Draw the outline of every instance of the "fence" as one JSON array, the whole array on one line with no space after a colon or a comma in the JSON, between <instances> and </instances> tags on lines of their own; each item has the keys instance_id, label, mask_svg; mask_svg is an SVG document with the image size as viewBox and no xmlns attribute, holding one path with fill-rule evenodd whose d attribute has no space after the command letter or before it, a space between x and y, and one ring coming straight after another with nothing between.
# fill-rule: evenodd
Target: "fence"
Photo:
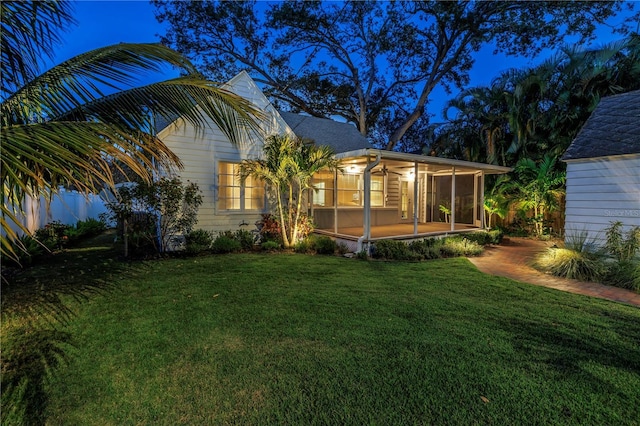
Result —
<instances>
[{"instance_id":1,"label":"fence","mask_svg":"<svg viewBox=\"0 0 640 426\"><path fill-rule=\"evenodd\" d=\"M37 199L29 197L26 198L23 204L23 208L24 214L18 214L18 218L21 224L31 232L43 227L48 223L58 221L64 224L72 225L81 220L85 220L88 218L98 218L99 215L108 211L103 200L100 196L91 194L87 195L82 194L76 191L72 191L61 188L58 193L54 196L49 204L44 196ZM11 228L20 233L19 226L10 222Z\"/></svg>"}]
</instances>

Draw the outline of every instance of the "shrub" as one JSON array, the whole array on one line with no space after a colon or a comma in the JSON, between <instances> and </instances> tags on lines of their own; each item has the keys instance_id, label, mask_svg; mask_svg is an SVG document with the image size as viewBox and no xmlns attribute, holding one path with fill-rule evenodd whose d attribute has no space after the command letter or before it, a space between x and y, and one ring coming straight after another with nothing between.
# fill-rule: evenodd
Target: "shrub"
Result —
<instances>
[{"instance_id":1,"label":"shrub","mask_svg":"<svg viewBox=\"0 0 640 426\"><path fill-rule=\"evenodd\" d=\"M609 254L614 257L620 262L625 262L630 261L640 253L640 227L635 226L630 229L624 237L622 233L622 221L611 222L611 225L605 229L606 237L605 247Z\"/></svg>"},{"instance_id":2,"label":"shrub","mask_svg":"<svg viewBox=\"0 0 640 426\"><path fill-rule=\"evenodd\" d=\"M237 229L234 234L234 238L240 243L242 250L247 251L251 251L254 246L254 235L249 231L245 229Z\"/></svg>"},{"instance_id":3,"label":"shrub","mask_svg":"<svg viewBox=\"0 0 640 426\"><path fill-rule=\"evenodd\" d=\"M261 248L266 251L272 251L279 250L281 246L278 242L270 240L266 241L261 244Z\"/></svg>"},{"instance_id":4,"label":"shrub","mask_svg":"<svg viewBox=\"0 0 640 426\"><path fill-rule=\"evenodd\" d=\"M337 244L334 240L327 236L320 236L312 239L312 243L314 251L319 254L331 255L335 254L337 248Z\"/></svg>"},{"instance_id":5,"label":"shrub","mask_svg":"<svg viewBox=\"0 0 640 426\"><path fill-rule=\"evenodd\" d=\"M616 262L610 265L603 280L605 283L619 287L636 291L640 291L640 262L636 261L619 261L621 262Z\"/></svg>"},{"instance_id":6,"label":"shrub","mask_svg":"<svg viewBox=\"0 0 640 426\"><path fill-rule=\"evenodd\" d=\"M536 266L554 275L566 278L588 281L598 281L604 272L604 266L597 255L586 250L581 251L565 248L551 248L545 252L536 259Z\"/></svg>"},{"instance_id":7,"label":"shrub","mask_svg":"<svg viewBox=\"0 0 640 426\"><path fill-rule=\"evenodd\" d=\"M499 230L493 230L488 232L486 231L480 231L464 234L463 238L469 241L473 241L481 245L496 244L500 244L503 238L503 232Z\"/></svg>"},{"instance_id":8,"label":"shrub","mask_svg":"<svg viewBox=\"0 0 640 426\"><path fill-rule=\"evenodd\" d=\"M188 254L197 254L206 251L210 249L214 239L212 232L201 229L199 229L191 232L186 235L185 234L186 250Z\"/></svg>"},{"instance_id":9,"label":"shrub","mask_svg":"<svg viewBox=\"0 0 640 426\"><path fill-rule=\"evenodd\" d=\"M409 244L409 249L413 252L420 256L421 259L426 259L426 260L442 258L441 249L443 242L441 239L428 238L430 239L426 239L414 241Z\"/></svg>"},{"instance_id":10,"label":"shrub","mask_svg":"<svg viewBox=\"0 0 640 426\"><path fill-rule=\"evenodd\" d=\"M34 234L35 239L42 243L49 250L61 249L68 239L65 235L65 232L72 226L63 224L59 221L54 221L47 224L42 228L37 230Z\"/></svg>"},{"instance_id":11,"label":"shrub","mask_svg":"<svg viewBox=\"0 0 640 426\"><path fill-rule=\"evenodd\" d=\"M256 225L259 231L261 240L263 242L270 241L274 241L279 243L282 239L280 227L279 223L277 219L274 215L270 214L262 214L261 220L256 223Z\"/></svg>"},{"instance_id":12,"label":"shrub","mask_svg":"<svg viewBox=\"0 0 640 426\"><path fill-rule=\"evenodd\" d=\"M43 245L30 235L24 235L19 237L17 241L12 241L12 247L15 257L10 256L3 253L2 258L2 264L5 265L18 266L23 268L31 264L34 259L45 253L47 249Z\"/></svg>"},{"instance_id":13,"label":"shrub","mask_svg":"<svg viewBox=\"0 0 640 426\"><path fill-rule=\"evenodd\" d=\"M214 240L211 246L212 252L217 254L237 252L241 251L242 249L241 243L235 239L223 234L221 234Z\"/></svg>"},{"instance_id":14,"label":"shrub","mask_svg":"<svg viewBox=\"0 0 640 426\"><path fill-rule=\"evenodd\" d=\"M443 255L448 257L467 256L476 256L482 253L483 249L482 246L475 242L459 237L453 237L449 238L445 238L440 250Z\"/></svg>"},{"instance_id":15,"label":"shrub","mask_svg":"<svg viewBox=\"0 0 640 426\"><path fill-rule=\"evenodd\" d=\"M75 227L79 234L79 237L90 237L98 235L105 231L107 228L106 224L104 221L91 218L87 218L86 220L82 221L78 221Z\"/></svg>"},{"instance_id":16,"label":"shrub","mask_svg":"<svg viewBox=\"0 0 640 426\"><path fill-rule=\"evenodd\" d=\"M410 250L407 244L401 241L395 240L380 240L375 243L372 257L376 258L392 260L420 260L420 255Z\"/></svg>"},{"instance_id":17,"label":"shrub","mask_svg":"<svg viewBox=\"0 0 640 426\"><path fill-rule=\"evenodd\" d=\"M362 250L362 251L357 252L355 258L361 260L368 260L369 258L369 257L366 250Z\"/></svg>"},{"instance_id":18,"label":"shrub","mask_svg":"<svg viewBox=\"0 0 640 426\"><path fill-rule=\"evenodd\" d=\"M306 238L301 240L300 240L296 243L294 247L294 251L297 253L305 254L313 252L313 238L314 237L310 236Z\"/></svg>"},{"instance_id":19,"label":"shrub","mask_svg":"<svg viewBox=\"0 0 640 426\"><path fill-rule=\"evenodd\" d=\"M338 254L343 255L349 253L349 248L345 243L339 242L341 243L337 243L337 250Z\"/></svg>"}]
</instances>

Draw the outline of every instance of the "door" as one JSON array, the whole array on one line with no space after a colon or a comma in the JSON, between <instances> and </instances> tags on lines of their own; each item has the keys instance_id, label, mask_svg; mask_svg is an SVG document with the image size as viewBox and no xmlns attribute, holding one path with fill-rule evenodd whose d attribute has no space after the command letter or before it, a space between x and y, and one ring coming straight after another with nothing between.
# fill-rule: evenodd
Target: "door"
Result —
<instances>
[{"instance_id":1,"label":"door","mask_svg":"<svg viewBox=\"0 0 640 426\"><path fill-rule=\"evenodd\" d=\"M413 222L414 197L414 193L413 188L414 184L413 180L400 180L400 193L399 214L399 218L400 222Z\"/></svg>"}]
</instances>

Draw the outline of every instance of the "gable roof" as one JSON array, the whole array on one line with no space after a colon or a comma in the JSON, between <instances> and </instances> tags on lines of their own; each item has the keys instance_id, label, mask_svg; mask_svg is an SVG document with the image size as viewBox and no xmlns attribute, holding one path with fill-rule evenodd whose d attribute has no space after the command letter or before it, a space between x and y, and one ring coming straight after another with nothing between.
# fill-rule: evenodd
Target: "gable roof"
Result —
<instances>
[{"instance_id":1,"label":"gable roof","mask_svg":"<svg viewBox=\"0 0 640 426\"><path fill-rule=\"evenodd\" d=\"M577 159L633 154L640 154L640 90L624 93L603 98L565 153L561 160L565 161Z\"/></svg>"},{"instance_id":2,"label":"gable roof","mask_svg":"<svg viewBox=\"0 0 640 426\"><path fill-rule=\"evenodd\" d=\"M280 115L295 134L300 138L313 140L316 145L326 145L332 147L335 153L340 153L362 149L373 148L366 139L352 124L338 122L333 120L302 115L289 112L278 111Z\"/></svg>"}]
</instances>

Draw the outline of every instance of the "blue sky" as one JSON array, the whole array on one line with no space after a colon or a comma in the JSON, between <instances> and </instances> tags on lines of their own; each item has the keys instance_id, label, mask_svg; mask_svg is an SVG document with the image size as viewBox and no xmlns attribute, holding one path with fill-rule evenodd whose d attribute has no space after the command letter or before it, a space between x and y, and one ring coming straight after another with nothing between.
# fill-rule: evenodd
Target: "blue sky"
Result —
<instances>
[{"instance_id":1,"label":"blue sky","mask_svg":"<svg viewBox=\"0 0 640 426\"><path fill-rule=\"evenodd\" d=\"M74 17L78 24L63 34L64 43L57 50L54 62L58 63L78 54L97 48L122 42L158 42L158 35L165 33L165 27L157 22L154 16L154 7L147 1L74 1ZM534 65L549 56L552 52L546 52L534 60L494 55L490 46L486 46L476 56L476 63L470 74L472 86L487 84L502 71L510 68ZM440 88L432 94L428 108L429 113L435 114L433 121L441 121L441 111L445 101L456 94L448 95ZM598 30L596 44L605 44L620 37L612 33L610 28L603 27ZM640 8L640 2L634 8Z\"/></svg>"}]
</instances>

